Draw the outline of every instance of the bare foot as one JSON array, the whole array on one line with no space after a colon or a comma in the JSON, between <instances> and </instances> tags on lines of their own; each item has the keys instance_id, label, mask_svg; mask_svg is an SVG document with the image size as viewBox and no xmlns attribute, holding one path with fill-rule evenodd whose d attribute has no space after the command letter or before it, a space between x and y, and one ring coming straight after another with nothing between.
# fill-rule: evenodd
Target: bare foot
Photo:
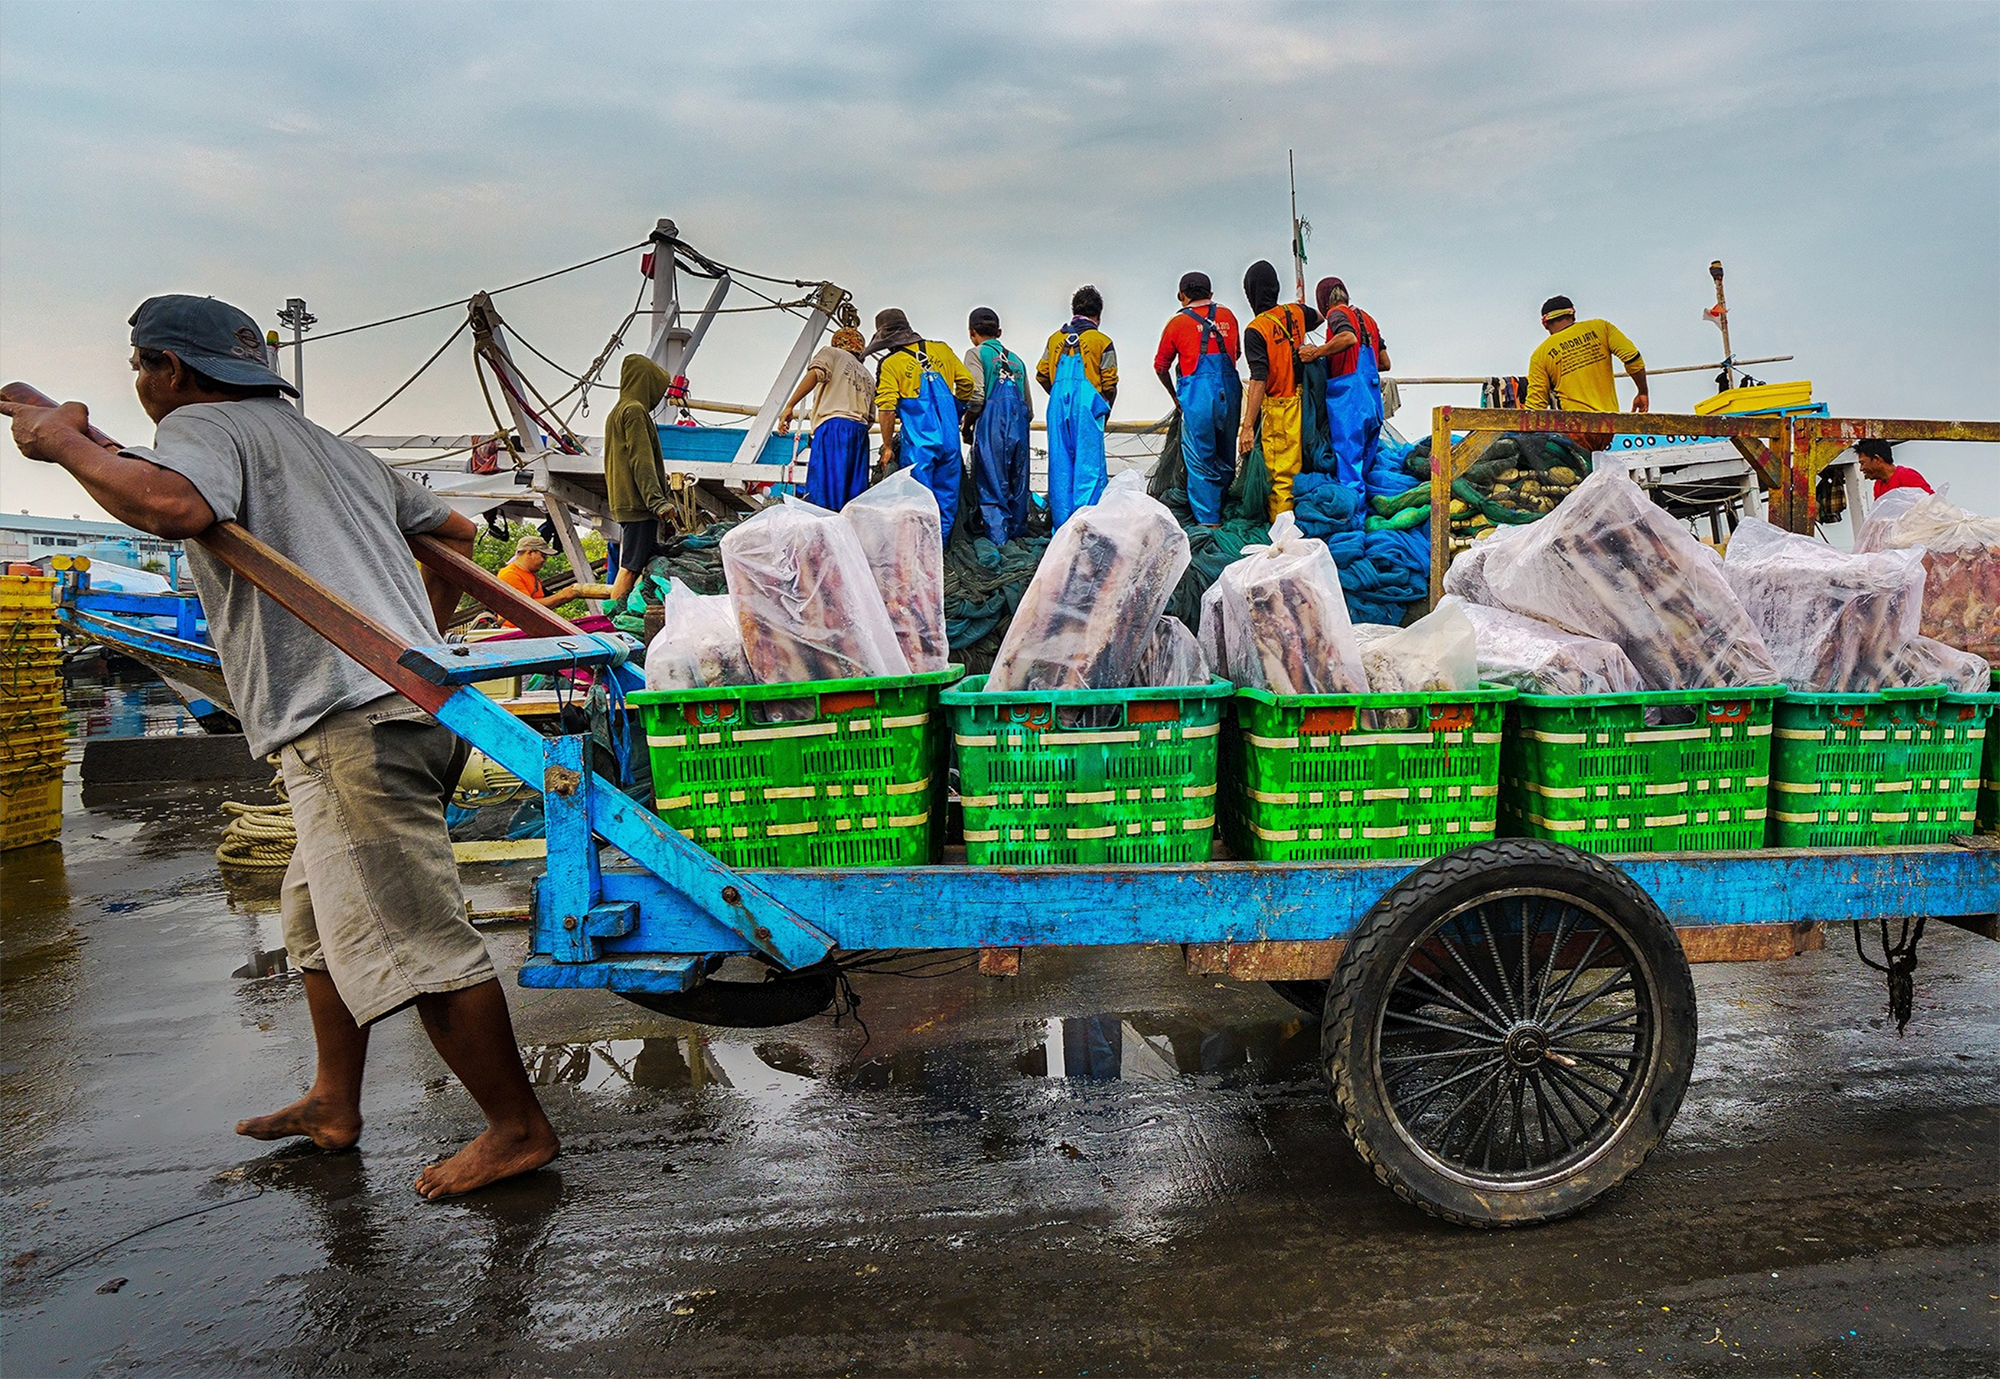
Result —
<instances>
[{"instance_id":1,"label":"bare foot","mask_svg":"<svg viewBox=\"0 0 2000 1379\"><path fill-rule=\"evenodd\" d=\"M350 1148L358 1141L363 1123L358 1111L332 1107L309 1095L275 1113L240 1121L235 1128L237 1134L260 1140L276 1140L302 1136L310 1138L316 1146L330 1151Z\"/></svg>"},{"instance_id":2,"label":"bare foot","mask_svg":"<svg viewBox=\"0 0 2000 1379\"><path fill-rule=\"evenodd\" d=\"M465 1194L510 1177L530 1172L551 1162L558 1155L560 1144L552 1128L544 1119L536 1129L518 1132L490 1127L450 1158L427 1167L414 1182L415 1190L430 1201Z\"/></svg>"}]
</instances>

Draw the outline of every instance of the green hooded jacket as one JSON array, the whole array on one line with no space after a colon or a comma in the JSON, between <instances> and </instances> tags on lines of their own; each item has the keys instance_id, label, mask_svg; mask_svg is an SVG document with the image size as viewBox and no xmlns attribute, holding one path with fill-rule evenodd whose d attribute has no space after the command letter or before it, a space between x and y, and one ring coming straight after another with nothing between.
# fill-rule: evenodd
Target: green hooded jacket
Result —
<instances>
[{"instance_id":1,"label":"green hooded jacket","mask_svg":"<svg viewBox=\"0 0 2000 1379\"><path fill-rule=\"evenodd\" d=\"M614 522L636 522L652 518L668 506L662 456L652 412L666 395L671 379L661 367L642 355L628 355L621 364L619 400L605 422L604 461L608 502Z\"/></svg>"}]
</instances>

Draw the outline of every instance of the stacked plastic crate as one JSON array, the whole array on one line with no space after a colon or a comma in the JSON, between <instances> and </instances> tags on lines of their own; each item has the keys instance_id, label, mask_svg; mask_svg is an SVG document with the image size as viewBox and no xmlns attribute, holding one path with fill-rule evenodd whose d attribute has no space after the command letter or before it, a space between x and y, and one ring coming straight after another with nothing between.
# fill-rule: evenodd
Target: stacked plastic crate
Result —
<instances>
[{"instance_id":1,"label":"stacked plastic crate","mask_svg":"<svg viewBox=\"0 0 2000 1379\"><path fill-rule=\"evenodd\" d=\"M55 580L38 572L0 574L0 851L53 839L60 832L65 740L57 626L55 619Z\"/></svg>"}]
</instances>

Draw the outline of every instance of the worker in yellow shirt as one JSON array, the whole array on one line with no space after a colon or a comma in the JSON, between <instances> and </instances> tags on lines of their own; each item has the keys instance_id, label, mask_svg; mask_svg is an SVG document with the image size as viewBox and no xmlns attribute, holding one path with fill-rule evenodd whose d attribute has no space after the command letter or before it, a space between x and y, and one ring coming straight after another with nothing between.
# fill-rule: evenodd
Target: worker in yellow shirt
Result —
<instances>
[{"instance_id":1,"label":"worker in yellow shirt","mask_svg":"<svg viewBox=\"0 0 2000 1379\"><path fill-rule=\"evenodd\" d=\"M1543 303L1541 319L1548 336L1531 354L1527 372L1526 409L1616 413L1619 409L1611 358L1622 360L1637 389L1631 410L1637 414L1650 410L1645 364L1639 350L1618 328L1602 318L1577 322L1574 304L1565 296L1555 296ZM1573 433L1572 438L1588 452L1607 448L1614 432L1607 430Z\"/></svg>"},{"instance_id":2,"label":"worker in yellow shirt","mask_svg":"<svg viewBox=\"0 0 2000 1379\"><path fill-rule=\"evenodd\" d=\"M1072 320L1051 335L1035 376L1049 397L1047 428L1049 459L1049 505L1053 527L1059 528L1078 508L1095 504L1106 485L1105 425L1117 392L1118 378L1115 348L1100 326L1104 305L1099 289L1087 284L1072 294Z\"/></svg>"},{"instance_id":3,"label":"worker in yellow shirt","mask_svg":"<svg viewBox=\"0 0 2000 1379\"><path fill-rule=\"evenodd\" d=\"M886 468L909 467L938 500L943 540L948 543L958 510L963 468L961 444L962 413L975 402L972 377L950 347L942 342L924 339L911 328L903 311L891 308L877 313L875 334L865 352L882 356L877 371L875 400L882 436L881 460Z\"/></svg>"}]
</instances>

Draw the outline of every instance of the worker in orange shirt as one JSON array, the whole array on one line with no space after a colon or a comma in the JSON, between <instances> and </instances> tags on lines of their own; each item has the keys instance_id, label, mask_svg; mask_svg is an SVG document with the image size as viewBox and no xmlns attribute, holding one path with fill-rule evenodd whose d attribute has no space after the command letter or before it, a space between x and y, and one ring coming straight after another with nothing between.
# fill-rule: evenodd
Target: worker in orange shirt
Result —
<instances>
[{"instance_id":1,"label":"worker in orange shirt","mask_svg":"<svg viewBox=\"0 0 2000 1379\"><path fill-rule=\"evenodd\" d=\"M1280 284L1274 265L1260 260L1246 272L1243 287L1255 316L1243 333L1243 347L1250 377L1238 437L1238 454L1247 455L1255 446L1260 430L1264 456L1271 480L1269 515L1272 519L1293 508L1293 482L1300 470L1302 445L1299 352L1306 344L1306 333L1322 324L1320 312L1299 302L1279 306Z\"/></svg>"},{"instance_id":2,"label":"worker in orange shirt","mask_svg":"<svg viewBox=\"0 0 2000 1379\"><path fill-rule=\"evenodd\" d=\"M542 606L553 608L577 598L579 594L575 587L553 594L545 593L539 574L551 553L551 548L540 536L531 534L521 538L509 560L497 571L496 578ZM509 620L502 619L506 626L513 627L518 625Z\"/></svg>"}]
</instances>

